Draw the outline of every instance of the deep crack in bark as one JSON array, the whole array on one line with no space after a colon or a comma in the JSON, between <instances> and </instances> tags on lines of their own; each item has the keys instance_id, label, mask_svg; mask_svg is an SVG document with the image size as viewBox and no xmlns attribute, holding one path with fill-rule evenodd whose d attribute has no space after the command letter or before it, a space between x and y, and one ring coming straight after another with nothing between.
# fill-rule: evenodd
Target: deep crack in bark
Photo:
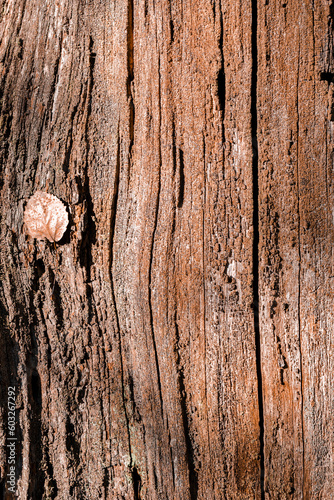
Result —
<instances>
[{"instance_id":1,"label":"deep crack in bark","mask_svg":"<svg viewBox=\"0 0 334 500\"><path fill-rule=\"evenodd\" d=\"M260 457L260 468L261 500L264 500L265 496L264 486L265 474L264 447L264 417L262 376L261 367L261 339L259 319L259 216L259 172L258 149L257 124L258 119L257 112L257 73L258 69L257 38L257 0L252 0L252 71L251 94L251 127L253 155L252 165L253 175L253 229L254 233L253 240L253 295L254 323L256 354L256 364L258 388L259 423Z\"/></svg>"},{"instance_id":2,"label":"deep crack in bark","mask_svg":"<svg viewBox=\"0 0 334 500\"><path fill-rule=\"evenodd\" d=\"M155 214L154 227L152 235L152 242L150 252L150 260L148 278L148 301L149 305L150 321L152 336L152 340L157 373L157 380L158 384L160 401L161 405L161 413L163 416L163 402L161 384L160 370L157 352L154 329L153 315L151 291L152 287L152 273L153 263L154 249L155 237L158 221L159 210L160 202L161 180L161 169L162 165L161 148L161 95L160 72L160 56L159 58L159 106L160 111L159 114L159 166L158 177L158 190L156 200L156 207Z\"/></svg>"},{"instance_id":3,"label":"deep crack in bark","mask_svg":"<svg viewBox=\"0 0 334 500\"><path fill-rule=\"evenodd\" d=\"M131 438L130 434L129 419L126 407L125 387L124 380L124 370L122 354L122 344L119 317L116 300L114 280L112 270L113 260L114 254L113 256L114 241L117 206L119 189L120 167L120 145L119 126L118 124L117 136L118 140L117 141L116 166L114 184L114 190L111 211L110 233L109 248L110 253L109 266L109 270L111 290L112 300L114 306L118 339L121 370L121 386L123 406L124 413L127 429L128 445L130 460L130 469L132 466Z\"/></svg>"}]
</instances>

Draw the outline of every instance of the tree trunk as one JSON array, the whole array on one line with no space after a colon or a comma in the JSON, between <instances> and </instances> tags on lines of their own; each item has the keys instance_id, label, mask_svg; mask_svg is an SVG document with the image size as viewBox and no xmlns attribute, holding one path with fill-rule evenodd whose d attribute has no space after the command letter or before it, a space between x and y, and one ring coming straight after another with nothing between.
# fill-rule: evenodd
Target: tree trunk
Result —
<instances>
[{"instance_id":1,"label":"tree trunk","mask_svg":"<svg viewBox=\"0 0 334 500\"><path fill-rule=\"evenodd\" d=\"M298 3L277 1L158 1L1 0L0 93L1 118L0 189L2 212L1 232L0 443L1 498L12 499L10 459L14 459L14 489L19 499L249 500L330 499L334 498L333 413L334 197L333 157L334 5L324 0ZM38 189L58 196L66 205L71 223L57 247L47 241L29 238L22 223L26 202ZM13 432L10 416L14 411L17 421Z\"/></svg>"}]
</instances>

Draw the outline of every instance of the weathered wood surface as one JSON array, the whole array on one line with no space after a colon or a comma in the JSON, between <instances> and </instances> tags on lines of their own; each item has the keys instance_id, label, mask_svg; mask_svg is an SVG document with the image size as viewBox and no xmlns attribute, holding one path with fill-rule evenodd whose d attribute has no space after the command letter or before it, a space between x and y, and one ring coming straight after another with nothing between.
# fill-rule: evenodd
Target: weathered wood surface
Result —
<instances>
[{"instance_id":1,"label":"weathered wood surface","mask_svg":"<svg viewBox=\"0 0 334 500\"><path fill-rule=\"evenodd\" d=\"M264 402L265 486L269 498L332 498L334 494L333 465L333 306L334 302L333 157L333 123L329 119L329 95L333 85L332 50L333 6L329 7L327 2L303 2L296 9L289 3L270 2L263 9L259 9L258 32L258 107L259 181L259 277L261 352Z\"/></svg>"},{"instance_id":2,"label":"weathered wood surface","mask_svg":"<svg viewBox=\"0 0 334 500\"><path fill-rule=\"evenodd\" d=\"M324 1L298 3L248 1L134 2L12 0L1 2L0 90L1 94L0 163L1 226L0 449L1 491L4 498L13 498L7 490L7 388L15 384L17 390L16 488L20 499L261 499L333 498L333 278L334 274L333 179L333 6ZM26 201L38 188L59 196L69 209L70 227L55 251L51 243L30 240L21 224Z\"/></svg>"}]
</instances>

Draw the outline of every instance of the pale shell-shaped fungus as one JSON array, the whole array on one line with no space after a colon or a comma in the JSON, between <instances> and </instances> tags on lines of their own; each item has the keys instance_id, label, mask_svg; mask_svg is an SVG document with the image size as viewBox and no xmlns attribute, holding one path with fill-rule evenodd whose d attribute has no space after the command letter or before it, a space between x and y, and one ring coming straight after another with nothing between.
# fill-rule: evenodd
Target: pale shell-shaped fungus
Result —
<instances>
[{"instance_id":1,"label":"pale shell-shaped fungus","mask_svg":"<svg viewBox=\"0 0 334 500\"><path fill-rule=\"evenodd\" d=\"M68 216L65 205L55 196L41 191L37 191L29 200L25 209L24 216L24 222L27 234L32 237L38 239L46 238L51 242L55 242L60 240L64 234L68 225Z\"/></svg>"}]
</instances>

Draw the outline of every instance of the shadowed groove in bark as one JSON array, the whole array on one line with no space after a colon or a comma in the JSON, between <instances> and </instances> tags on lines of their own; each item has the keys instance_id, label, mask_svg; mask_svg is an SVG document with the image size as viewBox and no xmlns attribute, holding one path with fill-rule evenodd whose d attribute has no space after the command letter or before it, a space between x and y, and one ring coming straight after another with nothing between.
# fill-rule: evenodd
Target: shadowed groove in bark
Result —
<instances>
[{"instance_id":1,"label":"shadowed groove in bark","mask_svg":"<svg viewBox=\"0 0 334 500\"><path fill-rule=\"evenodd\" d=\"M168 417L166 417L166 420L168 432L168 445L170 456L172 471L173 489L175 490L175 471L174 464L172 447L171 442L170 430L168 421Z\"/></svg>"},{"instance_id":2,"label":"shadowed groove in bark","mask_svg":"<svg viewBox=\"0 0 334 500\"><path fill-rule=\"evenodd\" d=\"M129 418L127 413L126 404L124 377L124 371L122 353L122 344L118 310L116 301L114 281L112 271L113 260L114 256L113 252L117 207L119 189L120 175L120 146L119 125L118 123L117 138L116 166L114 184L114 190L111 210L110 231L109 250L110 254L109 261L109 271L111 290L112 301L114 305L116 324L118 338L121 374L121 385L123 408L126 423L128 440L128 445L130 460L130 469L132 465L131 436L130 435Z\"/></svg>"},{"instance_id":3,"label":"shadowed groove in bark","mask_svg":"<svg viewBox=\"0 0 334 500\"><path fill-rule=\"evenodd\" d=\"M35 369L31 375L31 388L32 398L35 404L39 406L40 406L42 401L41 394L41 386L40 377L37 371Z\"/></svg>"},{"instance_id":4,"label":"shadowed groove in bark","mask_svg":"<svg viewBox=\"0 0 334 500\"><path fill-rule=\"evenodd\" d=\"M127 90L127 95L129 102L129 110L130 114L129 129L130 138L129 153L129 159L131 162L131 156L132 148L134 141L134 134L135 112L133 100L132 90L132 86L134 78L134 12L134 5L133 0L128 0L128 14L127 37L127 63L128 67Z\"/></svg>"},{"instance_id":5,"label":"shadowed groove in bark","mask_svg":"<svg viewBox=\"0 0 334 500\"><path fill-rule=\"evenodd\" d=\"M41 467L43 446L42 441L41 416L41 404L42 400L41 393L41 386L40 377L36 368L37 362L37 346L32 346L33 350L33 354L29 355L27 362L28 395L30 406L30 410L32 417L30 423L29 436L30 448L29 457L31 472L29 476L30 480L29 487L29 498L42 498L45 481L45 472Z\"/></svg>"},{"instance_id":6,"label":"shadowed groove in bark","mask_svg":"<svg viewBox=\"0 0 334 500\"><path fill-rule=\"evenodd\" d=\"M221 114L222 132L222 143L224 146L225 140L225 135L224 122L225 112L226 90L226 82L225 73L224 58L223 35L223 14L221 9L220 16L220 38L219 43L221 59L221 67L218 74L217 84L218 88L218 96Z\"/></svg>"},{"instance_id":7,"label":"shadowed groove in bark","mask_svg":"<svg viewBox=\"0 0 334 500\"><path fill-rule=\"evenodd\" d=\"M172 147L173 169L173 174L175 182L175 188L176 204L177 208L182 208L184 200L184 189L185 185L184 170L184 160L183 151L181 148L177 148L176 141L175 117L173 112L172 121ZM173 222L173 227L175 227L175 216ZM174 230L171 232L174 233Z\"/></svg>"},{"instance_id":8,"label":"shadowed groove in bark","mask_svg":"<svg viewBox=\"0 0 334 500\"><path fill-rule=\"evenodd\" d=\"M48 498L53 499L58 491L56 482L53 476L53 468L49 458L48 439L47 433L42 423L42 391L40 375L38 371L39 345L41 345L41 337L36 338L36 325L40 324L40 332L46 330L46 326L42 304L42 300L40 294L36 310L33 308L34 302L34 297L39 291L39 280L46 270L43 260L34 258L34 274L31 286L30 301L30 305L29 309L33 312L30 322L30 353L27 358L26 364L27 368L28 397L30 410L31 420L29 432L29 444L30 448L29 455L30 459L29 494L29 498L42 498L46 487L49 493ZM59 284L55 282L55 276L51 268L49 271L51 287L53 282L56 286L56 292L53 297L52 303L57 321L57 327L63 328L63 311L61 301ZM48 342L48 336L43 337L46 342L46 349L49 353L47 367L50 374L51 368L51 363L50 346ZM37 313L38 308L40 315L40 320ZM18 478L22 475L18 473ZM21 438L18 442L22 443Z\"/></svg>"},{"instance_id":9,"label":"shadowed groove in bark","mask_svg":"<svg viewBox=\"0 0 334 500\"><path fill-rule=\"evenodd\" d=\"M154 329L153 314L151 293L152 283L152 275L153 261L154 251L155 235L157 227L160 202L161 180L162 154L161 156L161 91L160 74L160 56L158 69L159 81L158 89L159 95L158 94L159 106L159 160L158 183L158 189L156 199L155 218L154 223L154 227L152 235L152 242L150 252L150 261L148 275L148 280L149 284L148 289L148 299L150 318L151 331L152 335L152 340L157 373L157 380L158 384L160 401L161 405L161 413L163 416L163 402L161 384L160 369L158 359L155 337Z\"/></svg>"},{"instance_id":10,"label":"shadowed groove in bark","mask_svg":"<svg viewBox=\"0 0 334 500\"><path fill-rule=\"evenodd\" d=\"M61 296L61 287L56 279L56 276L53 270L49 269L49 273L50 293L52 289L53 291L51 295L52 299L53 311L55 315L57 322L57 327L61 329L64 328L64 310L62 301Z\"/></svg>"},{"instance_id":11,"label":"shadowed groove in bark","mask_svg":"<svg viewBox=\"0 0 334 500\"><path fill-rule=\"evenodd\" d=\"M128 92L130 89L130 85L134 78L134 38L133 34L134 26L134 7L133 0L128 0L128 18L127 35L128 57L127 61L128 67Z\"/></svg>"},{"instance_id":12,"label":"shadowed groove in bark","mask_svg":"<svg viewBox=\"0 0 334 500\"><path fill-rule=\"evenodd\" d=\"M136 467L133 467L132 472L132 476L134 492L134 500L140 500L141 498L140 494L141 484L141 478L138 472Z\"/></svg>"},{"instance_id":13,"label":"shadowed groove in bark","mask_svg":"<svg viewBox=\"0 0 334 500\"><path fill-rule=\"evenodd\" d=\"M69 166L72 149L73 143L73 128L74 118L78 110L80 100L77 101L79 102L75 105L71 114L70 121L70 128L69 128L66 140L66 151L64 157L63 163L62 164L62 168L66 176L68 175L69 170ZM82 86L80 90L80 96L82 92Z\"/></svg>"},{"instance_id":14,"label":"shadowed groove in bark","mask_svg":"<svg viewBox=\"0 0 334 500\"><path fill-rule=\"evenodd\" d=\"M179 183L178 204L178 208L181 208L183 204L184 198L184 186L185 182L184 173L184 163L183 152L180 148L179 151Z\"/></svg>"},{"instance_id":15,"label":"shadowed groove in bark","mask_svg":"<svg viewBox=\"0 0 334 500\"><path fill-rule=\"evenodd\" d=\"M180 401L183 427L186 445L186 457L188 466L190 494L191 500L197 500L198 494L198 477L194 462L194 452L190 436L188 417L187 412L186 395L184 381L184 375L180 357L179 346L179 331L176 317L174 318L176 341L175 351L176 357L176 363L178 375L178 385L180 397Z\"/></svg>"},{"instance_id":16,"label":"shadowed groove in bark","mask_svg":"<svg viewBox=\"0 0 334 500\"><path fill-rule=\"evenodd\" d=\"M3 291L4 281L2 281L2 270L0 265L0 329L1 333L0 338L0 405L3 410L3 422L8 422L8 387L15 387L16 397L19 390L19 380L17 371L19 363L19 347L12 334L8 320L8 309ZM16 478L20 477L22 473L22 430L20 426L16 424L15 433L17 439L16 454ZM6 498L5 494L7 485L6 476L9 472L9 465L6 460L4 470L5 477L1 477L0 486L0 498ZM8 458L8 447L6 451ZM16 416L18 418L18 411Z\"/></svg>"},{"instance_id":17,"label":"shadowed groove in bark","mask_svg":"<svg viewBox=\"0 0 334 500\"><path fill-rule=\"evenodd\" d=\"M85 198L87 205L87 225L84 239L81 250L81 258L80 262L82 267L85 267L86 271L86 286L87 300L89 308L89 319L93 317L92 294L90 286L91 278L92 254L92 248L96 241L96 235L95 214L93 208L93 203L90 191L89 163L90 143L88 135L89 125L89 121L91 113L92 91L94 84L94 71L96 54L93 50L94 43L92 38L90 35L88 48L89 54L89 76L87 84L87 94L86 98L87 102L87 113L85 127L84 137L86 148L83 189Z\"/></svg>"},{"instance_id":18,"label":"shadowed groove in bark","mask_svg":"<svg viewBox=\"0 0 334 500\"><path fill-rule=\"evenodd\" d=\"M253 240L253 296L254 324L256 351L256 359L259 417L259 423L260 431L259 435L260 445L260 468L261 500L265 499L264 482L265 476L264 463L264 422L263 393L261 363L261 340L259 320L259 181L258 177L259 173L257 125L257 77L258 65L257 42L257 0L252 0L252 72L251 95L251 125L253 157L253 163L252 167L253 171L253 229L254 233Z\"/></svg>"}]
</instances>

